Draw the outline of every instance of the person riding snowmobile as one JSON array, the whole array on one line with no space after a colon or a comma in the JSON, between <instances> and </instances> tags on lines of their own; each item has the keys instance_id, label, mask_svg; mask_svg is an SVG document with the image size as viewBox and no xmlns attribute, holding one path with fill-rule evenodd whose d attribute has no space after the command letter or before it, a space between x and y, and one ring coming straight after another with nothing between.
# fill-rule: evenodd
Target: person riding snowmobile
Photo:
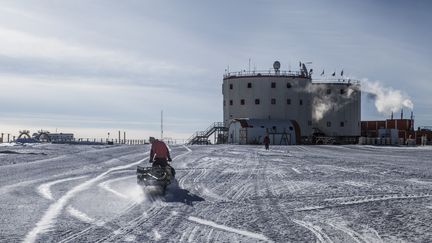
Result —
<instances>
[{"instance_id":1,"label":"person riding snowmobile","mask_svg":"<svg viewBox=\"0 0 432 243\"><path fill-rule=\"evenodd\" d=\"M169 167L170 169L171 174L174 178L175 172L174 168L170 166L168 162L172 161L168 148L164 142L159 140L152 137L150 139L150 143L152 144L150 152L150 156L149 163L152 163L152 167L158 167L165 168Z\"/></svg>"}]
</instances>

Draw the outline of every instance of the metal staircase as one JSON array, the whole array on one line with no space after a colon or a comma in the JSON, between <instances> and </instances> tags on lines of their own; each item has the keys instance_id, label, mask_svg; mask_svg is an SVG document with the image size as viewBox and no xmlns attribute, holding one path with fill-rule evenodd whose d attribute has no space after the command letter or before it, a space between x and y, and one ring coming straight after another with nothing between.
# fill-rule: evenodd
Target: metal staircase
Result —
<instances>
[{"instance_id":1,"label":"metal staircase","mask_svg":"<svg viewBox=\"0 0 432 243\"><path fill-rule=\"evenodd\" d=\"M215 134L214 144L215 143L216 144L225 143L227 135L228 128L225 127L223 122L216 122L211 125L204 131L199 131L195 133L187 140L186 139L186 144L190 145L197 144L209 144L211 143L209 139L209 137Z\"/></svg>"}]
</instances>

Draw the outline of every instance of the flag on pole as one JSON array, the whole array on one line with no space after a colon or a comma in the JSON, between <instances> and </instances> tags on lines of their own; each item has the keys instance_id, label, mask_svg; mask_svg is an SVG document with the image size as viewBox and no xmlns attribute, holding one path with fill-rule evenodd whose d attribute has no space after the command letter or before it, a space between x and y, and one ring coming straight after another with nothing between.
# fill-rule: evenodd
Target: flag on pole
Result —
<instances>
[{"instance_id":1,"label":"flag on pole","mask_svg":"<svg viewBox=\"0 0 432 243\"><path fill-rule=\"evenodd\" d=\"M324 74L324 68L321 74L322 77Z\"/></svg>"},{"instance_id":2,"label":"flag on pole","mask_svg":"<svg viewBox=\"0 0 432 243\"><path fill-rule=\"evenodd\" d=\"M344 72L342 68L341 75L342 77Z\"/></svg>"}]
</instances>

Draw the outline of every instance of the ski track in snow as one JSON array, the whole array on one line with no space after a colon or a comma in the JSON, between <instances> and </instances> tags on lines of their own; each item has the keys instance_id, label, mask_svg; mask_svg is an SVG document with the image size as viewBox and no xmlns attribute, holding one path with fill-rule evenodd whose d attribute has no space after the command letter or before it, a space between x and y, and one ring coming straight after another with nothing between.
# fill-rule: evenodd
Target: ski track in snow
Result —
<instances>
[{"instance_id":1,"label":"ski track in snow","mask_svg":"<svg viewBox=\"0 0 432 243\"><path fill-rule=\"evenodd\" d=\"M79 220L87 223L91 223L92 225L77 232L71 234L67 236L58 242L59 243L72 242L76 242L76 239L91 232L91 230L95 229L99 227L106 227L105 224L112 219L116 217L115 216L111 218L111 219L107 221L97 220L90 218L89 216L82 212L72 207L68 205L68 209L71 207L73 211L69 210L68 211L71 215ZM121 215L133 209L136 205L136 203L132 203L126 207L118 214ZM111 230L113 229L111 228L107 227Z\"/></svg>"},{"instance_id":2,"label":"ski track in snow","mask_svg":"<svg viewBox=\"0 0 432 243\"><path fill-rule=\"evenodd\" d=\"M104 237L95 242L115 242L119 241L119 238L124 238L124 236L129 234L131 233L137 228L149 220L153 217L162 212L162 210L166 207L163 205L152 205L152 207L147 211L146 211L137 217L131 220L125 225L122 226L118 229L114 231L110 234Z\"/></svg>"},{"instance_id":3,"label":"ski track in snow","mask_svg":"<svg viewBox=\"0 0 432 243\"><path fill-rule=\"evenodd\" d=\"M111 183L124 180L131 178L136 178L136 175L131 175L133 176L128 175L130 176L125 176L118 178L107 180L98 184L98 186L109 192L110 192L119 197L124 199L128 199L130 198L126 195L115 190L111 187Z\"/></svg>"},{"instance_id":4,"label":"ski track in snow","mask_svg":"<svg viewBox=\"0 0 432 243\"><path fill-rule=\"evenodd\" d=\"M39 234L43 233L47 231L52 227L52 223L58 215L63 209L70 199L72 198L78 193L86 189L96 182L98 181L108 174L113 171L119 170L131 167L139 164L143 162L149 158L145 158L136 162L125 165L118 166L114 167L99 175L94 178L87 181L75 187L70 190L63 196L50 206L41 219L31 231L25 236L24 242L27 243L35 242Z\"/></svg>"},{"instance_id":5,"label":"ski track in snow","mask_svg":"<svg viewBox=\"0 0 432 243\"><path fill-rule=\"evenodd\" d=\"M89 224L94 224L98 226L102 226L106 223L105 222L100 220L96 220L90 217L86 214L82 212L71 206L68 206L66 209L69 214L79 220Z\"/></svg>"},{"instance_id":6,"label":"ski track in snow","mask_svg":"<svg viewBox=\"0 0 432 243\"><path fill-rule=\"evenodd\" d=\"M25 187L29 185L35 184L41 182L46 181L46 178L42 178L40 179L28 180L19 182L13 184L0 187L0 195L8 193L13 190L20 187ZM62 174L58 174L50 177L53 178L60 178L65 176L69 176L69 174L68 173L64 173Z\"/></svg>"},{"instance_id":7,"label":"ski track in snow","mask_svg":"<svg viewBox=\"0 0 432 243\"><path fill-rule=\"evenodd\" d=\"M342 225L340 225L333 223L326 223L329 225L345 233L351 237L355 242L360 243L369 243L369 241L365 239L362 235L349 228Z\"/></svg>"},{"instance_id":8,"label":"ski track in snow","mask_svg":"<svg viewBox=\"0 0 432 243\"><path fill-rule=\"evenodd\" d=\"M54 199L51 192L50 187L56 184L57 184L69 181L76 180L88 177L89 176L77 176L79 177L74 177L66 178L42 184L37 188L38 192L45 198L49 200L54 200Z\"/></svg>"},{"instance_id":9,"label":"ski track in snow","mask_svg":"<svg viewBox=\"0 0 432 243\"><path fill-rule=\"evenodd\" d=\"M182 146L187 150L189 151L187 152L192 152L192 150L188 147L185 145Z\"/></svg>"},{"instance_id":10,"label":"ski track in snow","mask_svg":"<svg viewBox=\"0 0 432 243\"><path fill-rule=\"evenodd\" d=\"M16 188L26 186L37 183L43 181L47 180L44 178L45 179L41 179L29 180L20 182L10 185L4 186L0 188L0 195L8 193Z\"/></svg>"},{"instance_id":11,"label":"ski track in snow","mask_svg":"<svg viewBox=\"0 0 432 243\"><path fill-rule=\"evenodd\" d=\"M134 230L144 224L152 218L164 211L166 204L156 201L151 204L151 208L143 212L137 217L128 221L127 224L123 225L119 228L115 230L111 229L111 233L101 238L96 242L115 242L119 239L123 239L125 241L130 241L132 238L135 239L135 237L132 233ZM105 181L99 184L102 188L111 192L121 197L129 198L128 196L115 190L111 188L110 184L114 182L125 180L132 177L135 177L135 175L131 176L126 176ZM156 232L152 236L154 240L159 240L159 237L163 237L157 231L153 231ZM141 203L141 201L132 200L135 203ZM174 157L176 158L181 157L182 153L181 155ZM185 154L190 153L189 149ZM83 234L88 232L86 230ZM176 213L172 215L176 215Z\"/></svg>"},{"instance_id":12,"label":"ski track in snow","mask_svg":"<svg viewBox=\"0 0 432 243\"><path fill-rule=\"evenodd\" d=\"M298 174L301 174L301 172L297 169L293 167L292 166L292 170Z\"/></svg>"},{"instance_id":13,"label":"ski track in snow","mask_svg":"<svg viewBox=\"0 0 432 243\"><path fill-rule=\"evenodd\" d=\"M324 201L336 201L336 203L328 205L310 206L303 207L294 209L294 211L300 212L305 211L312 211L316 210L327 209L337 207L349 206L361 204L371 203L383 201L396 200L419 199L432 197L432 194L419 194L417 195L413 194L411 195L384 195L378 196L374 195L367 197L358 197L346 198L346 200L339 202L337 202L338 198L332 199L324 199Z\"/></svg>"},{"instance_id":14,"label":"ski track in snow","mask_svg":"<svg viewBox=\"0 0 432 243\"><path fill-rule=\"evenodd\" d=\"M230 227L224 225L218 224L214 222L206 220L191 216L189 216L188 219L189 220L196 223L203 225L209 226L214 228L229 232L234 233L248 237L255 239L264 241L269 242L273 242L266 237L266 236L252 232L247 231Z\"/></svg>"},{"instance_id":15,"label":"ski track in snow","mask_svg":"<svg viewBox=\"0 0 432 243\"><path fill-rule=\"evenodd\" d=\"M310 231L315 235L319 242L324 243L331 243L333 242L326 233L325 234L319 226L316 226L312 224L312 223L294 219L292 221L306 228Z\"/></svg>"},{"instance_id":16,"label":"ski track in snow","mask_svg":"<svg viewBox=\"0 0 432 243\"><path fill-rule=\"evenodd\" d=\"M0 174L12 179L0 183L0 212L5 220L0 221L0 241L13 242L23 240L27 242L156 242L256 242L260 241L291 242L301 241L306 242L427 242L432 236L430 232L432 201L432 177L431 162L424 159L432 156L432 149L400 148L389 149L363 146L273 146L269 152L258 146L215 145L207 146L174 146L170 148L175 156L173 164L177 171L178 187L164 197L147 194L141 203L134 199L137 189L134 166L142 162L146 164L141 148L135 148L119 146L104 150L94 147L91 153L82 152L83 148L73 149L81 151L69 157L77 159L81 168L71 171L74 161L64 160L65 168L60 165L52 170L28 177L11 176L0 170ZM26 169L26 161L20 161L18 166L4 166L16 172ZM54 151L57 147L51 144L48 151Z\"/></svg>"},{"instance_id":17,"label":"ski track in snow","mask_svg":"<svg viewBox=\"0 0 432 243\"><path fill-rule=\"evenodd\" d=\"M195 241L195 237L196 233L199 229L199 227L198 226L194 226L189 235L187 242L191 243Z\"/></svg>"},{"instance_id":18,"label":"ski track in snow","mask_svg":"<svg viewBox=\"0 0 432 243\"><path fill-rule=\"evenodd\" d=\"M62 155L58 156L50 158L38 160L33 161L29 162L28 161L25 165L23 164L17 164L5 165L8 166L27 166L31 164L43 163L46 162L58 160L64 159L68 157L67 155Z\"/></svg>"},{"instance_id":19,"label":"ski track in snow","mask_svg":"<svg viewBox=\"0 0 432 243\"><path fill-rule=\"evenodd\" d=\"M188 147L184 145L182 146L188 151L185 153L183 153L174 157L174 158L171 159L176 160L187 155L188 154L192 152L192 150Z\"/></svg>"}]
</instances>

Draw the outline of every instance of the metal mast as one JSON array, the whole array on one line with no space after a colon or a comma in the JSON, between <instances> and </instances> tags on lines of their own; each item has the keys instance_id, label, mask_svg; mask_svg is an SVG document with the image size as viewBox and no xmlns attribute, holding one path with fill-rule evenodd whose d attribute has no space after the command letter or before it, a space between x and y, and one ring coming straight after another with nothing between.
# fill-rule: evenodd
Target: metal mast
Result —
<instances>
[{"instance_id":1,"label":"metal mast","mask_svg":"<svg viewBox=\"0 0 432 243\"><path fill-rule=\"evenodd\" d=\"M161 141L163 138L163 110L161 110Z\"/></svg>"}]
</instances>

